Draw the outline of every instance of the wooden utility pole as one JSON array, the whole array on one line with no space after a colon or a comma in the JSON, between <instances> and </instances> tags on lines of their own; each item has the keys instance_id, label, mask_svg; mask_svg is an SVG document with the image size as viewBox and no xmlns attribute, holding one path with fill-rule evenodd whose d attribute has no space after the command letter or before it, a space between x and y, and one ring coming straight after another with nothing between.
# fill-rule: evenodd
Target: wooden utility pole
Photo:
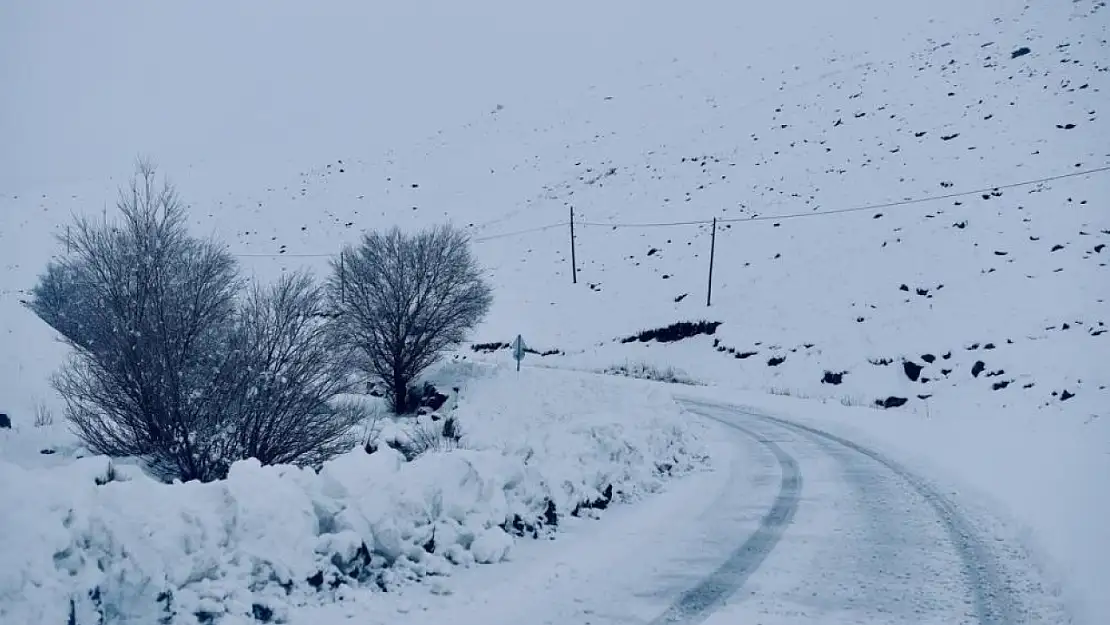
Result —
<instances>
[{"instance_id":1,"label":"wooden utility pole","mask_svg":"<svg viewBox=\"0 0 1110 625\"><path fill-rule=\"evenodd\" d=\"M712 222L711 237L711 247L709 265L707 295L707 307L711 306L711 301L713 281L713 271L715 251L716 217L714 217Z\"/></svg>"},{"instance_id":2,"label":"wooden utility pole","mask_svg":"<svg viewBox=\"0 0 1110 625\"><path fill-rule=\"evenodd\" d=\"M573 205L570 208L570 239L571 249L572 271L572 283L576 285L577 281L575 242L574 219L574 214Z\"/></svg>"}]
</instances>

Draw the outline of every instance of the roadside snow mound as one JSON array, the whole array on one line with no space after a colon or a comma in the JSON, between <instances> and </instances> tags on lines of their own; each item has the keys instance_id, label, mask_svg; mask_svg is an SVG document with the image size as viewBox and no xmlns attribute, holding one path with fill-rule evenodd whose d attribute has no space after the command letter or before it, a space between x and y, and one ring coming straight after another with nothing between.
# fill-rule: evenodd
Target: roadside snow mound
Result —
<instances>
[{"instance_id":1,"label":"roadside snow mound","mask_svg":"<svg viewBox=\"0 0 1110 625\"><path fill-rule=\"evenodd\" d=\"M706 460L695 434L685 426L672 400L662 391L563 373L494 371L475 368L483 378L462 384L457 417L463 426L465 449L424 455L409 463L384 444L371 454L359 449L326 464L320 472L288 466L263 467L256 461L237 462L224 482L161 484L130 467L113 468L105 457L84 458L68 465L33 471L0 461L0 551L6 555L0 570L0 623L237 623L283 620L291 606L342 599L356 585L386 590L426 576L450 575L452 568L510 558L515 534L541 535L582 504L633 498L658 489L666 477L694 469Z\"/></svg>"}]
</instances>

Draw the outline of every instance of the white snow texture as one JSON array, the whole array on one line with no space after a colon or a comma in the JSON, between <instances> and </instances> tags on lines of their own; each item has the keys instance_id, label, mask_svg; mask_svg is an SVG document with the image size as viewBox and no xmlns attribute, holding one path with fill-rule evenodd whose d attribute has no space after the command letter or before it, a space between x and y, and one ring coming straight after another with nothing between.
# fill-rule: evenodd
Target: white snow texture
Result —
<instances>
[{"instance_id":1,"label":"white snow texture","mask_svg":"<svg viewBox=\"0 0 1110 625\"><path fill-rule=\"evenodd\" d=\"M548 500L563 518L579 503L597 500L609 484L624 502L659 489L666 477L685 473L705 463L705 454L664 389L615 393L609 381L570 373L520 372L475 366L455 413L466 433L465 449L426 454L407 464L399 453L382 444L372 455L359 448L326 464L320 472L287 466L262 467L256 460L235 463L227 480L214 483L160 484L128 466L117 469L116 481L102 484L110 468L107 458L91 457L50 469L29 470L0 461L0 554L0 623L66 623L72 608L79 624L96 623L101 616L114 623L194 623L200 614L218 623L249 622L259 614L282 619L292 605L337 599L350 584L391 589L423 577L450 575L453 567L498 562L511 556L514 539L505 530L517 516L541 537L555 528L541 526Z\"/></svg>"}]
</instances>

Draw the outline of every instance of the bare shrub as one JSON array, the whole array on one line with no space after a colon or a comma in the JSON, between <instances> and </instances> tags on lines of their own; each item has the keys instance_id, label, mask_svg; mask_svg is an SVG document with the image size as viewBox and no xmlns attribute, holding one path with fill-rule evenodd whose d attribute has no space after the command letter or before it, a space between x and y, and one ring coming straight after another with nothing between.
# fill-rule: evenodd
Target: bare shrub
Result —
<instances>
[{"instance_id":1,"label":"bare shrub","mask_svg":"<svg viewBox=\"0 0 1110 625\"><path fill-rule=\"evenodd\" d=\"M322 295L306 276L288 276L268 291L256 289L240 304L243 283L234 260L217 242L190 237L186 227L186 214L172 185L157 185L153 166L141 164L128 189L121 191L117 206L123 218L118 224L78 218L62 239L70 253L49 265L34 290L29 307L74 349L74 355L53 381L66 403L66 415L78 435L96 454L143 457L152 473L164 479L221 479L234 461L254 456L263 462L315 463L342 449L342 436L358 415L326 404L338 389L343 359L331 358L325 319L316 313Z\"/></svg>"},{"instance_id":2,"label":"bare shrub","mask_svg":"<svg viewBox=\"0 0 1110 625\"><path fill-rule=\"evenodd\" d=\"M357 403L329 401L349 388L346 379L349 361L322 309L326 302L324 292L306 273L292 273L282 277L270 288L254 286L237 314L233 355L237 361L227 394L233 401L228 407L236 422L233 456L240 458L256 458L265 464L296 463L314 466L351 448L358 441L351 429L366 413Z\"/></svg>"},{"instance_id":3,"label":"bare shrub","mask_svg":"<svg viewBox=\"0 0 1110 625\"><path fill-rule=\"evenodd\" d=\"M417 420L404 430L404 437L388 441L389 446L397 450L409 461L429 452L443 452L463 448L463 435L456 418L452 416L444 420L432 421Z\"/></svg>"},{"instance_id":4,"label":"bare shrub","mask_svg":"<svg viewBox=\"0 0 1110 625\"><path fill-rule=\"evenodd\" d=\"M35 407L33 426L37 428L47 427L53 425L55 420L53 411L43 402L38 402Z\"/></svg>"},{"instance_id":5,"label":"bare shrub","mask_svg":"<svg viewBox=\"0 0 1110 625\"><path fill-rule=\"evenodd\" d=\"M660 368L645 362L626 362L622 364L614 365L600 371L602 373L640 379L676 384L681 384L695 386L702 384L681 370L670 366Z\"/></svg>"},{"instance_id":6,"label":"bare shrub","mask_svg":"<svg viewBox=\"0 0 1110 625\"><path fill-rule=\"evenodd\" d=\"M418 374L435 362L445 350L462 342L467 332L479 323L491 304L492 294L470 252L468 239L464 233L450 226L441 226L410 235L396 228L384 233L377 232L365 235L360 245L346 247L338 258L333 260L329 288L341 337L357 351L359 368L382 381L392 408L398 415L408 410L408 387Z\"/></svg>"}]
</instances>

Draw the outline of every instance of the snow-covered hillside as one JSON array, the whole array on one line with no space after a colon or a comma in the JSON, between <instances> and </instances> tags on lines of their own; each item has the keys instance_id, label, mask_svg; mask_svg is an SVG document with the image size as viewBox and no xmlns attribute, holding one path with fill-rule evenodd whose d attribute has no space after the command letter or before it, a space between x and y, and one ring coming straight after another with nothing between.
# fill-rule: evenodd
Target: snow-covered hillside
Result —
<instances>
[{"instance_id":1,"label":"snow-covered hillside","mask_svg":"<svg viewBox=\"0 0 1110 625\"><path fill-rule=\"evenodd\" d=\"M1104 466L1110 429L1110 371L1105 356L1110 335L1110 131L1105 118L1110 86L1110 11L1102 0L1025 4L993 0L896 3L881 1L762 3L569 2L538 9L502 0L457 4L428 0L388 8L337 0L309 5L284 1L219 9L127 3L92 10L82 4L16 2L0 11L0 240L0 410L27 429L37 404L59 407L47 379L66 354L48 329L20 304L51 255L63 252L52 238L74 213L107 211L136 154L153 155L190 205L193 229L223 239L249 272L265 280L301 265L324 270L328 256L369 229L451 222L467 227L495 288L495 304L475 343L506 342L519 333L538 352L527 364L598 371L616 365L674 367L705 383L859 406L891 405L880 431L922 432L920 451L966 435L957 467L1019 516L1038 504L1000 477L1041 431L1058 457L1074 452L1077 466ZM1091 554L1110 553L1103 531L1028 522L1049 532L1058 570L1098 571ZM702 320L714 323L714 332L667 343L620 340L646 329ZM1011 422L1030 434L998 454L996 474L971 457ZM1052 500L1092 519L1107 503L1086 481ZM712 219L717 218L712 305L706 302ZM1087 583L1090 614L1110 616L1110 605ZM572 283L569 217L574 210L578 283ZM509 354L465 349L460 358L504 361Z\"/></svg>"},{"instance_id":2,"label":"snow-covered hillside","mask_svg":"<svg viewBox=\"0 0 1110 625\"><path fill-rule=\"evenodd\" d=\"M1003 8L956 15L933 9L876 25L866 48L834 29L807 42L753 41L754 32L731 15L749 38L704 43L666 64L639 67L551 102L499 106L492 94L488 110L472 123L444 129L415 145L345 149L320 162L282 151L301 170L266 169L247 159L168 171L192 205L198 231L218 233L260 277L301 264L323 266L328 254L366 228L449 220L472 226L480 255L499 289L494 313L477 338L499 340L520 331L536 346L608 361L642 359L677 364L706 379L868 403L895 395L924 410L923 395L938 403L958 391L987 406L1069 412L1087 419L1108 403L1106 370L1095 357L1106 336L1109 173L1098 173L1008 188L1004 185L1097 169L1110 162L1101 107L1106 87L1106 13L1097 2ZM98 210L112 199L107 178L74 195L49 188L3 195L4 310L11 355L3 363L14 412L25 412L24 396L57 359L43 354L44 334L16 302L54 248L48 235L75 210ZM612 341L644 328L701 318L721 322L718 351L707 337L674 347L616 345ZM637 224L700 221L721 218L717 235L713 307L705 308L710 226L642 227ZM982 193L817 217L775 219L985 189ZM571 206L577 214L578 285L571 283L567 219ZM903 360L924 367L915 382L904 373ZM843 373L841 385L822 384L826 372ZM117 163L115 180L127 173L128 162Z\"/></svg>"}]
</instances>

